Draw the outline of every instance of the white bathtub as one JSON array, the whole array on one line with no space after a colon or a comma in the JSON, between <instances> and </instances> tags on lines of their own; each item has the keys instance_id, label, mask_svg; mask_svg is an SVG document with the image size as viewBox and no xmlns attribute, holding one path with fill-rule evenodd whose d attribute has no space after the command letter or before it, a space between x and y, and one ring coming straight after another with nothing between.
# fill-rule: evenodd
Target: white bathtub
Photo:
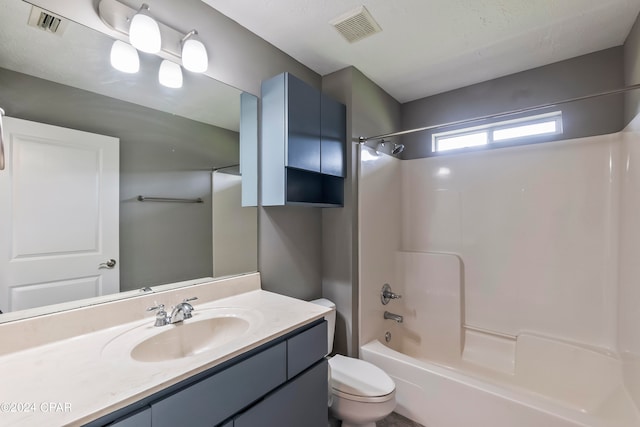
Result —
<instances>
[{"instance_id":1,"label":"white bathtub","mask_svg":"<svg viewBox=\"0 0 640 427\"><path fill-rule=\"evenodd\" d=\"M411 357L390 348L376 339L362 346L360 356L386 371L396 383L398 405L395 411L428 427L625 427L640 426L640 418L637 410L628 396L617 373L613 374L617 362L615 358L560 343L553 343L544 349L546 354L557 357L559 352L567 354L576 369L556 381L556 389L543 389L549 385L549 375L557 375L560 368L551 367L536 374L531 370L520 374L507 375L487 369L475 369L473 364L465 363L462 359L448 363L430 361L426 358ZM586 379L574 373L585 372L584 368L600 370ZM532 342L546 346L550 342L533 337ZM541 365L536 360L532 360L531 366Z\"/></svg>"}]
</instances>

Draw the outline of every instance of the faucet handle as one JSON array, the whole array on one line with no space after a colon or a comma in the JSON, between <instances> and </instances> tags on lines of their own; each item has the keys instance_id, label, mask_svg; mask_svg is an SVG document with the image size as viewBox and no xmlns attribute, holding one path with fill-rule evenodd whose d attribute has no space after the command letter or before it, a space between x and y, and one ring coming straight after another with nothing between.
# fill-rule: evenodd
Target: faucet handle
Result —
<instances>
[{"instance_id":1,"label":"faucet handle","mask_svg":"<svg viewBox=\"0 0 640 427\"><path fill-rule=\"evenodd\" d=\"M168 322L167 315L164 304L158 304L155 306L149 307L148 306L147 311L151 311L158 310L156 314L155 326L165 326Z\"/></svg>"},{"instance_id":2,"label":"faucet handle","mask_svg":"<svg viewBox=\"0 0 640 427\"><path fill-rule=\"evenodd\" d=\"M194 309L194 308L189 302L189 301L193 301L199 299L196 297L190 297L192 298L187 298L183 300L183 311L184 319L188 319L192 317L192 313L191 313Z\"/></svg>"},{"instance_id":3,"label":"faucet handle","mask_svg":"<svg viewBox=\"0 0 640 427\"><path fill-rule=\"evenodd\" d=\"M152 311L157 310L164 311L165 305L163 304L157 304L156 302L156 306L152 306L147 308L146 311Z\"/></svg>"},{"instance_id":4,"label":"faucet handle","mask_svg":"<svg viewBox=\"0 0 640 427\"><path fill-rule=\"evenodd\" d=\"M381 298L381 303L384 305L388 304L390 300L394 299L398 299L402 298L402 296L393 292L392 292L391 288L389 284L385 283L383 287L382 288L380 296Z\"/></svg>"}]
</instances>

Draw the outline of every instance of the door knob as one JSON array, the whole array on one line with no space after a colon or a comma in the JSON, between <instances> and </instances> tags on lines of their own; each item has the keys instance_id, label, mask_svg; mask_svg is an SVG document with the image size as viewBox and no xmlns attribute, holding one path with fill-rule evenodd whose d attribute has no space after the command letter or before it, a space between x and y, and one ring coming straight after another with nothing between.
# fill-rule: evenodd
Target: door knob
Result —
<instances>
[{"instance_id":1,"label":"door knob","mask_svg":"<svg viewBox=\"0 0 640 427\"><path fill-rule=\"evenodd\" d=\"M99 264L99 269L103 268L112 269L116 264L117 263L115 259L110 259L105 263L103 263Z\"/></svg>"}]
</instances>

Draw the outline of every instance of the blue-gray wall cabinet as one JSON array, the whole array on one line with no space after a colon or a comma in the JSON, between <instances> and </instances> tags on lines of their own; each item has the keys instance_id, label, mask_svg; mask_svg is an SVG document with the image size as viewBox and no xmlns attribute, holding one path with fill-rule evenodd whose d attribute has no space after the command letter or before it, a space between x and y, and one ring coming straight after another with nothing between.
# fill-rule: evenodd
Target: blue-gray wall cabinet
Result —
<instances>
[{"instance_id":1,"label":"blue-gray wall cabinet","mask_svg":"<svg viewBox=\"0 0 640 427\"><path fill-rule=\"evenodd\" d=\"M343 205L343 193L345 169L346 125L346 107L325 95L289 73L284 73L263 82L261 94L262 100L261 133L262 137L261 170L261 194L263 206L278 206L290 204L329 207Z\"/></svg>"}]
</instances>

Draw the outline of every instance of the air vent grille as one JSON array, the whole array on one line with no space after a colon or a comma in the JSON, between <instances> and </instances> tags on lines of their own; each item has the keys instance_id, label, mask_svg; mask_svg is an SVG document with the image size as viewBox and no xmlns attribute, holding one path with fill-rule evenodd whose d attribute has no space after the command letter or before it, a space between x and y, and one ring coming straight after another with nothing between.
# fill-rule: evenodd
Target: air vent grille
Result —
<instances>
[{"instance_id":1,"label":"air vent grille","mask_svg":"<svg viewBox=\"0 0 640 427\"><path fill-rule=\"evenodd\" d=\"M67 21L64 19L40 8L33 6L29 18L28 24L33 27L38 28L52 34L61 35L66 27Z\"/></svg>"},{"instance_id":2,"label":"air vent grille","mask_svg":"<svg viewBox=\"0 0 640 427\"><path fill-rule=\"evenodd\" d=\"M361 6L356 9L345 14L331 21L330 22L347 41L353 43L367 37L379 32L382 30L378 23L374 20L372 16L364 6Z\"/></svg>"}]
</instances>

